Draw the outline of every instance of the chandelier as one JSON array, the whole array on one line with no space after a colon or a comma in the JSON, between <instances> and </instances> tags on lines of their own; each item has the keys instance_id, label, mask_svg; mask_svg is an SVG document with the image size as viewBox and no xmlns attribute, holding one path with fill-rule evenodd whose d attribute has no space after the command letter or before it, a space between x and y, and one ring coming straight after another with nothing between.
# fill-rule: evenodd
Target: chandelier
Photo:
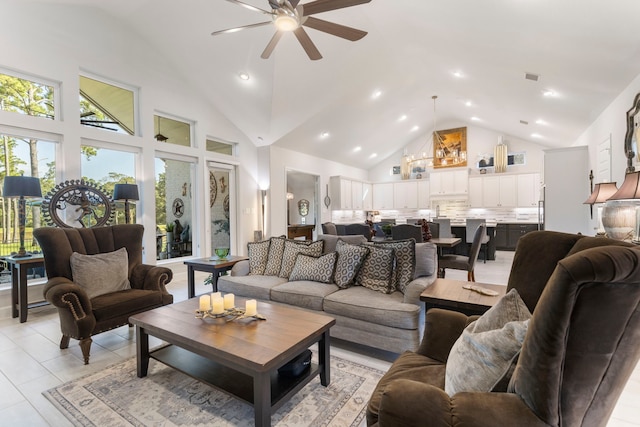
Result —
<instances>
[{"instance_id":1,"label":"chandelier","mask_svg":"<svg viewBox=\"0 0 640 427\"><path fill-rule=\"evenodd\" d=\"M467 156L466 151L461 148L451 148L447 146L436 126L436 100L439 96L432 96L433 104L433 132L431 136L421 148L417 154L410 154L405 150L401 162L401 179L409 179L414 168L419 171L423 169L439 166L454 166L457 164L465 164Z\"/></svg>"}]
</instances>

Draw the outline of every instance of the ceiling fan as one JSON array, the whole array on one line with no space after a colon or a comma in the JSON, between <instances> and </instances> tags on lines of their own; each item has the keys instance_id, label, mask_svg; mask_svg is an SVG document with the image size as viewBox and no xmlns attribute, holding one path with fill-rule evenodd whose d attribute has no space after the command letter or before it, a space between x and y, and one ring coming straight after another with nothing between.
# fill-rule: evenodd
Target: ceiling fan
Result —
<instances>
[{"instance_id":1,"label":"ceiling fan","mask_svg":"<svg viewBox=\"0 0 640 427\"><path fill-rule=\"evenodd\" d=\"M352 41L357 41L364 37L367 32L316 18L310 15L358 5L370 2L372 0L317 0L304 4L299 4L299 0L268 0L271 11L265 10L237 0L226 0L230 2L256 12L271 16L272 20L264 22L218 31L210 34L214 36L226 33L236 32L245 29L273 24L276 28L276 32L260 56L264 59L269 58L280 39L285 32L293 32L296 37L311 60L317 60L323 58L303 27L304 26Z\"/></svg>"}]
</instances>

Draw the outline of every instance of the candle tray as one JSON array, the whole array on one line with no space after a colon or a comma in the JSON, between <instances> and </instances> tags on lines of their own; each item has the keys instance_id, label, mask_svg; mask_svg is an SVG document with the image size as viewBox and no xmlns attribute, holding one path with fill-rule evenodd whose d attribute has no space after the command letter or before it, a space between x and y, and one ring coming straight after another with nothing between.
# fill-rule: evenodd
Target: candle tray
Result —
<instances>
[{"instance_id":1,"label":"candle tray","mask_svg":"<svg viewBox=\"0 0 640 427\"><path fill-rule=\"evenodd\" d=\"M240 319L259 320L266 320L265 317L257 313L252 316L247 316L245 313L245 309L235 307L233 308L224 310L224 312L215 314L210 310L206 311L196 310L196 318L204 319L209 318L227 318L227 321L240 320Z\"/></svg>"}]
</instances>

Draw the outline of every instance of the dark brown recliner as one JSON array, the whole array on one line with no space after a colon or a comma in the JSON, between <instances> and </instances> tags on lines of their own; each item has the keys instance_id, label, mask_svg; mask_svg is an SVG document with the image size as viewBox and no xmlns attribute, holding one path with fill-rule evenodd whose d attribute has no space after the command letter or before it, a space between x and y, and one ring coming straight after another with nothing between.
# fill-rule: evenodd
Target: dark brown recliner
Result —
<instances>
[{"instance_id":1,"label":"dark brown recliner","mask_svg":"<svg viewBox=\"0 0 640 427\"><path fill-rule=\"evenodd\" d=\"M165 285L171 281L173 274L168 268L142 264L142 240L144 229L140 224L124 224L103 227L85 228L63 228L45 227L34 230L34 235L43 250L45 266L48 279L43 292L46 300L58 308L61 329L63 334L60 344L61 349L68 348L70 337L79 340L85 364L88 364L92 340L90 336L128 324L129 316L151 309L173 303L173 296L167 292ZM88 255L111 252L126 247L128 255L128 273L131 289L100 295L90 299L84 289L73 281L70 259L73 252Z\"/></svg>"},{"instance_id":2,"label":"dark brown recliner","mask_svg":"<svg viewBox=\"0 0 640 427\"><path fill-rule=\"evenodd\" d=\"M519 240L507 288L516 288L533 314L516 369L506 389L490 392L461 392L451 397L444 392L446 362L452 345L469 323L477 318L446 310L432 309L427 314L423 341L416 352L406 352L398 358L376 387L367 409L367 425L387 426L605 426L619 396L640 357L640 251L625 243L608 239L544 231L527 234Z\"/></svg>"}]
</instances>

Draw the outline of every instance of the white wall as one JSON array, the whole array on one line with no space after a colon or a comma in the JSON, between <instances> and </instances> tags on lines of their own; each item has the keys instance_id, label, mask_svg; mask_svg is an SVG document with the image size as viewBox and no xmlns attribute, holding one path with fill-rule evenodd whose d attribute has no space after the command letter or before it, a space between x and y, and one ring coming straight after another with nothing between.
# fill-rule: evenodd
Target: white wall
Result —
<instances>
[{"instance_id":1,"label":"white wall","mask_svg":"<svg viewBox=\"0 0 640 427\"><path fill-rule=\"evenodd\" d=\"M11 1L3 5L3 24L0 28L0 38L3 42L0 69L14 70L61 83L61 120L51 121L0 111L0 124L15 128L37 129L54 135L60 142L60 154L57 160L57 180L80 178L80 146L82 138L104 141L137 149L140 154L138 177L141 199L137 206L139 218L147 230L144 240L146 262L155 262L155 235L154 160L157 151L196 161L197 167L194 194L193 250L195 255L210 255L210 215L208 211L208 174L205 161L222 159L205 151L205 139L209 137L239 144L238 191L236 252L246 252L246 242L253 239L253 230L258 228L257 155L255 147L244 134L231 123L191 86L189 76L178 73L163 53L155 50L136 34L108 15L91 7ZM130 136L87 127L79 125L79 75L83 70L139 89L139 136ZM194 121L196 148L157 143L153 137L153 115L157 111Z\"/></svg>"}]
</instances>

